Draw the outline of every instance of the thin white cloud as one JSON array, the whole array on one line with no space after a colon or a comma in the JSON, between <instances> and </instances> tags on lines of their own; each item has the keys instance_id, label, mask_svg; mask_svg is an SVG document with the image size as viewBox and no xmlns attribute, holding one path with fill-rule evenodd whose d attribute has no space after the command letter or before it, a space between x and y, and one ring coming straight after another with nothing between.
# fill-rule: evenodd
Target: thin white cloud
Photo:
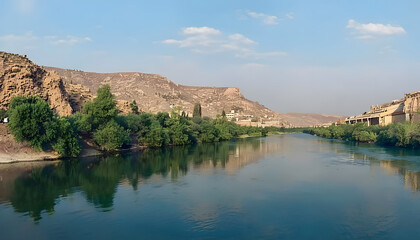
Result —
<instances>
[{"instance_id":1,"label":"thin white cloud","mask_svg":"<svg viewBox=\"0 0 420 240\"><path fill-rule=\"evenodd\" d=\"M204 35L218 35L222 33L218 30L213 28L207 27L188 27L183 30L183 33L189 35L201 34Z\"/></svg>"},{"instance_id":2,"label":"thin white cloud","mask_svg":"<svg viewBox=\"0 0 420 240\"><path fill-rule=\"evenodd\" d=\"M264 24L269 25L274 25L278 24L279 20L280 19L276 16L269 15L262 13L258 13L249 11L248 13L247 11L248 16L249 16L256 19L261 19Z\"/></svg>"},{"instance_id":3,"label":"thin white cloud","mask_svg":"<svg viewBox=\"0 0 420 240\"><path fill-rule=\"evenodd\" d=\"M0 36L0 42L3 46L13 50L18 49L31 49L36 48L42 46L42 44L65 45L69 46L85 42L93 41L88 37L76 37L71 35L61 38L58 36L51 35L43 36L37 36L31 31L21 35L17 34L9 34Z\"/></svg>"},{"instance_id":4,"label":"thin white cloud","mask_svg":"<svg viewBox=\"0 0 420 240\"><path fill-rule=\"evenodd\" d=\"M33 31L30 31L22 35L10 34L2 36L0 36L0 41L5 43L9 43L28 42L32 42L37 40L40 39L31 32Z\"/></svg>"},{"instance_id":5,"label":"thin white cloud","mask_svg":"<svg viewBox=\"0 0 420 240\"><path fill-rule=\"evenodd\" d=\"M350 19L346 27L348 29L353 29L355 34L358 35L354 38L359 39L369 39L380 36L386 36L397 35L406 34L406 32L404 28L400 26L393 26L389 24L386 25L382 24L378 24L372 23L364 24L354 21L356 20Z\"/></svg>"},{"instance_id":6,"label":"thin white cloud","mask_svg":"<svg viewBox=\"0 0 420 240\"><path fill-rule=\"evenodd\" d=\"M176 45L181 48L187 48L196 53L223 53L230 52L234 54L234 56L244 58L263 58L268 57L283 56L288 55L284 52L258 52L253 48L259 44L241 34L237 33L225 36L220 30L208 27L189 27L183 29L182 34L186 37L182 40L168 39L161 42L167 44Z\"/></svg>"},{"instance_id":7,"label":"thin white cloud","mask_svg":"<svg viewBox=\"0 0 420 240\"><path fill-rule=\"evenodd\" d=\"M92 41L90 37L78 37L70 35L69 35L64 38L60 38L56 36L46 36L45 38L50 40L51 43L55 45L74 45L79 43L88 42Z\"/></svg>"},{"instance_id":8,"label":"thin white cloud","mask_svg":"<svg viewBox=\"0 0 420 240\"><path fill-rule=\"evenodd\" d=\"M217 36L222 33L218 30L213 28L205 27L189 27L183 29L182 34L188 36L184 40L180 40L170 39L164 40L163 43L168 44L175 44L182 48L193 48L193 52L194 51L200 52L199 48L209 48L216 44L220 41Z\"/></svg>"}]
</instances>

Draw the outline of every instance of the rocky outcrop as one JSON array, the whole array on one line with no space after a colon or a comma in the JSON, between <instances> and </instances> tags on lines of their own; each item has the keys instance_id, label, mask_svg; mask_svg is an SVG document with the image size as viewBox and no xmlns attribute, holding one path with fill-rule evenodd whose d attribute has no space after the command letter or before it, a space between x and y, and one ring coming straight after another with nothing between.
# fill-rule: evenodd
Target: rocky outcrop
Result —
<instances>
[{"instance_id":1,"label":"rocky outcrop","mask_svg":"<svg viewBox=\"0 0 420 240\"><path fill-rule=\"evenodd\" d=\"M24 96L35 95L39 96L50 103L51 107L57 114L67 116L73 113L73 109L69 102L68 95L61 78L56 72L47 71L28 60L25 56L0 52L0 108L7 108L10 101L13 97L24 95Z\"/></svg>"},{"instance_id":2,"label":"rocky outcrop","mask_svg":"<svg viewBox=\"0 0 420 240\"><path fill-rule=\"evenodd\" d=\"M77 111L81 110L84 103L93 99L94 97L89 88L80 84L74 84L63 81L62 77L55 71L45 69L37 65L31 61L24 55L22 55L0 52L0 108L7 109L11 99L16 96L39 96L48 102L55 113L62 116L68 116ZM127 113L130 111L129 102L122 100L117 100L117 106L120 111Z\"/></svg>"}]
</instances>

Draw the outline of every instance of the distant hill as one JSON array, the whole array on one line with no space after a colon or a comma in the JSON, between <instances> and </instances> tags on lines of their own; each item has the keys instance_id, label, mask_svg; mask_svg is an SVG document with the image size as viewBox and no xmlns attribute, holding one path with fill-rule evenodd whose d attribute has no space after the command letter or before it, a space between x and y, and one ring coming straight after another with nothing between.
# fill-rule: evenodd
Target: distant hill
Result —
<instances>
[{"instance_id":1,"label":"distant hill","mask_svg":"<svg viewBox=\"0 0 420 240\"><path fill-rule=\"evenodd\" d=\"M316 126L327 125L336 122L341 119L345 119L346 117L347 116L329 114L307 113L280 113L280 116L285 120L293 124L294 126L299 127Z\"/></svg>"}]
</instances>

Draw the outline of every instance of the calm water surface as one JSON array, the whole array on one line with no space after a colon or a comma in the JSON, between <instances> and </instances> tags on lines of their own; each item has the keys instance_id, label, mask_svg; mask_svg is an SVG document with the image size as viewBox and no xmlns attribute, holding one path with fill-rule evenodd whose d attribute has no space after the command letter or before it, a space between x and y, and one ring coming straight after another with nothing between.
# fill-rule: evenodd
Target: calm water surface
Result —
<instances>
[{"instance_id":1,"label":"calm water surface","mask_svg":"<svg viewBox=\"0 0 420 240\"><path fill-rule=\"evenodd\" d=\"M357 145L300 134L292 134L184 147L178 147L123 154L119 156L101 157L49 163L31 163L0 165L0 239L121 239L125 238L146 239L319 239L420 239L420 153L407 150L383 148L372 145Z\"/></svg>"}]
</instances>

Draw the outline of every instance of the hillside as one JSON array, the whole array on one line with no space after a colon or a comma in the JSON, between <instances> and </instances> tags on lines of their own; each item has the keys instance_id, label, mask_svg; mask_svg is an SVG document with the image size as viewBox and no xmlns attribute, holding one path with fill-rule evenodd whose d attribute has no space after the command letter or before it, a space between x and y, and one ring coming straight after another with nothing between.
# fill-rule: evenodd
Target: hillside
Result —
<instances>
[{"instance_id":1,"label":"hillside","mask_svg":"<svg viewBox=\"0 0 420 240\"><path fill-rule=\"evenodd\" d=\"M172 106L181 106L183 110L191 116L195 102L202 104L202 111L204 116L209 116L214 118L224 110L229 113L233 110L235 114L233 117L239 120L263 119L267 122L276 123L273 125L289 127L293 125L286 121L277 113L263 106L257 102L251 101L247 99L243 96L238 88L228 87L198 87L179 85L160 75L131 72L111 73L99 73L87 72L49 67L44 67L45 69L56 72L61 76L66 83L79 84L86 86L94 93L102 84L109 84L112 91L118 99L129 101L135 100L142 111L155 113L161 111L166 112L170 112Z\"/></svg>"},{"instance_id":2,"label":"hillside","mask_svg":"<svg viewBox=\"0 0 420 240\"><path fill-rule=\"evenodd\" d=\"M280 116L287 121L293 124L294 126L299 127L316 126L327 125L336 122L341 119L345 119L346 117L347 116L329 114L307 113L280 113Z\"/></svg>"}]
</instances>

